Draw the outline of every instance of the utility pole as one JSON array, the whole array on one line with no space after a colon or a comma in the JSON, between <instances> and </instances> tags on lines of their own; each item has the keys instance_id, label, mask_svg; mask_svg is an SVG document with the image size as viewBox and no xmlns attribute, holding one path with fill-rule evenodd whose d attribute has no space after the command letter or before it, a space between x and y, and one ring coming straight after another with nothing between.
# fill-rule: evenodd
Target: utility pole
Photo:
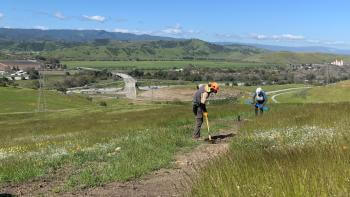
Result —
<instances>
[{"instance_id":1,"label":"utility pole","mask_svg":"<svg viewBox=\"0 0 350 197\"><path fill-rule=\"evenodd\" d=\"M329 69L329 64L327 64L327 86L330 82Z\"/></svg>"}]
</instances>

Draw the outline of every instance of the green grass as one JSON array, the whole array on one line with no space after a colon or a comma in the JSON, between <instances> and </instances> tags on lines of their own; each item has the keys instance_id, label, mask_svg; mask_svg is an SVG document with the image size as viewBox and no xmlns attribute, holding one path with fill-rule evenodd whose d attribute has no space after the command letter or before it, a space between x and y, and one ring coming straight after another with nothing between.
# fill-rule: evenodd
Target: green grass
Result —
<instances>
[{"instance_id":1,"label":"green grass","mask_svg":"<svg viewBox=\"0 0 350 197\"><path fill-rule=\"evenodd\" d=\"M276 97L277 100L282 103L330 103L347 102L349 101L350 93L349 89L350 91L349 81L345 81L340 83L327 86L323 86L315 87L312 88L293 92L284 94Z\"/></svg>"},{"instance_id":2,"label":"green grass","mask_svg":"<svg viewBox=\"0 0 350 197\"><path fill-rule=\"evenodd\" d=\"M257 54L256 55L250 56L244 59L245 61L262 62L270 63L285 64L315 64L319 63L319 64L332 62L335 59L344 59L344 61L349 61L350 57L350 56L344 56L331 54L317 53L302 53L288 52L282 51L280 52L269 52Z\"/></svg>"},{"instance_id":3,"label":"green grass","mask_svg":"<svg viewBox=\"0 0 350 197\"><path fill-rule=\"evenodd\" d=\"M254 86L240 86L234 87L237 89L246 91L254 93L253 92L259 87L261 87L265 92L272 91L280 90L285 89L292 88L305 87L305 85L303 84L286 84L284 85L272 85Z\"/></svg>"},{"instance_id":4,"label":"green grass","mask_svg":"<svg viewBox=\"0 0 350 197\"><path fill-rule=\"evenodd\" d=\"M190 104L171 105L167 104L133 104L126 101L120 101L116 103L109 101L107 107L84 109L55 113L43 113L12 115L0 115L1 138L0 147L0 183L22 183L37 177L45 176L56 179L55 172L64 171L66 175L63 179L65 184L56 186L62 189L73 189L83 187L91 187L114 181L126 181L140 177L156 169L170 167L176 152L185 149L195 146L196 142L192 141L191 137L193 130L193 117ZM217 105L209 108L212 120L236 119L237 113L247 106ZM219 129L230 124L213 124L213 129ZM203 135L207 135L204 130Z\"/></svg>"},{"instance_id":5,"label":"green grass","mask_svg":"<svg viewBox=\"0 0 350 197\"><path fill-rule=\"evenodd\" d=\"M244 86L230 87L228 88L239 90L242 92L242 96L243 97L239 98L239 103L244 104L246 104L247 101L252 99L252 96L255 91L257 87L261 87L265 92L273 91L286 89L293 88L305 87L305 85L303 84L286 84L284 85L274 85L256 86ZM276 93L273 93L268 95L268 99L269 98ZM268 103L272 103L271 99L269 99ZM278 102L280 97L276 97L278 98ZM282 95L281 96L282 98Z\"/></svg>"},{"instance_id":6,"label":"green grass","mask_svg":"<svg viewBox=\"0 0 350 197\"><path fill-rule=\"evenodd\" d=\"M193 185L191 195L196 196L346 196L349 192L349 178L350 174L349 163L350 154L349 149L350 145L348 129L350 125L350 120L348 114L350 103L340 104L286 104L272 105L271 111L263 116L246 122L240 129L240 133L232 142L230 151L224 156L215 160L200 170L198 178L192 180Z\"/></svg>"},{"instance_id":7,"label":"green grass","mask_svg":"<svg viewBox=\"0 0 350 197\"><path fill-rule=\"evenodd\" d=\"M98 68L121 69L129 69L133 68L146 69L164 69L179 68L183 68L191 64L200 67L206 67L215 68L219 67L222 68L233 68L250 67L254 67L267 66L271 64L248 62L220 61L184 61L178 60L180 61L64 61L63 64L66 64L70 68L83 67Z\"/></svg>"},{"instance_id":8,"label":"green grass","mask_svg":"<svg viewBox=\"0 0 350 197\"><path fill-rule=\"evenodd\" d=\"M37 108L38 99L39 95L39 91L37 90L22 88L16 88L0 87L0 103L1 113L20 112L34 112ZM56 110L74 108L88 107L94 104L89 101L85 97L73 95L64 95L60 93L52 91L44 91L47 103L47 110Z\"/></svg>"}]
</instances>

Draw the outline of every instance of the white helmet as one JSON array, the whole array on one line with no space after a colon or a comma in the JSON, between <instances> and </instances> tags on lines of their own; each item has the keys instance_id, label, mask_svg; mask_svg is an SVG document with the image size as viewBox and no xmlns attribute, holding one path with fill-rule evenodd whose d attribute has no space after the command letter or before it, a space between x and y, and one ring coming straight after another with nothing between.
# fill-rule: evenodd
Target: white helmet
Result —
<instances>
[{"instance_id":1,"label":"white helmet","mask_svg":"<svg viewBox=\"0 0 350 197\"><path fill-rule=\"evenodd\" d=\"M260 88L259 86L256 90L256 93L259 94L262 90L261 86Z\"/></svg>"}]
</instances>

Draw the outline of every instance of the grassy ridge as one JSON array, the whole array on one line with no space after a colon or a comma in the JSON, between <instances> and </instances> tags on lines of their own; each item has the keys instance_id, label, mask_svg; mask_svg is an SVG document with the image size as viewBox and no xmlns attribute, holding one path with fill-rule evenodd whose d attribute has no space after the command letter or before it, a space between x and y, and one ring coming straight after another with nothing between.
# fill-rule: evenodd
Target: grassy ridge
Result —
<instances>
[{"instance_id":1,"label":"grassy ridge","mask_svg":"<svg viewBox=\"0 0 350 197\"><path fill-rule=\"evenodd\" d=\"M349 194L349 179L350 173L348 160L350 156L349 149L350 145L348 129L350 125L350 120L347 114L350 109L350 104L316 104L288 105L282 104L273 106L273 110L265 115L244 124L240 129L240 134L232 143L230 152L225 156L216 160L200 171L200 177L195 180L192 192L192 196L328 196L332 195L343 196Z\"/></svg>"}]
</instances>

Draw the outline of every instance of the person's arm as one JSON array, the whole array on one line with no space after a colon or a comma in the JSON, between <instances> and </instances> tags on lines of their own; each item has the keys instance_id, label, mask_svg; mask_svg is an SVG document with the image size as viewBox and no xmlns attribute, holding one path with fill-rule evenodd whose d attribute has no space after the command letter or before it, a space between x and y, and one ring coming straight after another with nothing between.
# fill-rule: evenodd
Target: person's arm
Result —
<instances>
[{"instance_id":1,"label":"person's arm","mask_svg":"<svg viewBox=\"0 0 350 197\"><path fill-rule=\"evenodd\" d=\"M255 92L252 98L252 104L255 104L256 103L256 99L255 101L257 94Z\"/></svg>"},{"instance_id":2,"label":"person's arm","mask_svg":"<svg viewBox=\"0 0 350 197\"><path fill-rule=\"evenodd\" d=\"M264 97L264 101L263 105L265 105L267 103L268 99L266 93L264 91L263 95Z\"/></svg>"},{"instance_id":3,"label":"person's arm","mask_svg":"<svg viewBox=\"0 0 350 197\"><path fill-rule=\"evenodd\" d=\"M203 112L207 112L206 105L206 101L209 95L207 92L205 92L201 94L201 101L200 106Z\"/></svg>"}]
</instances>

